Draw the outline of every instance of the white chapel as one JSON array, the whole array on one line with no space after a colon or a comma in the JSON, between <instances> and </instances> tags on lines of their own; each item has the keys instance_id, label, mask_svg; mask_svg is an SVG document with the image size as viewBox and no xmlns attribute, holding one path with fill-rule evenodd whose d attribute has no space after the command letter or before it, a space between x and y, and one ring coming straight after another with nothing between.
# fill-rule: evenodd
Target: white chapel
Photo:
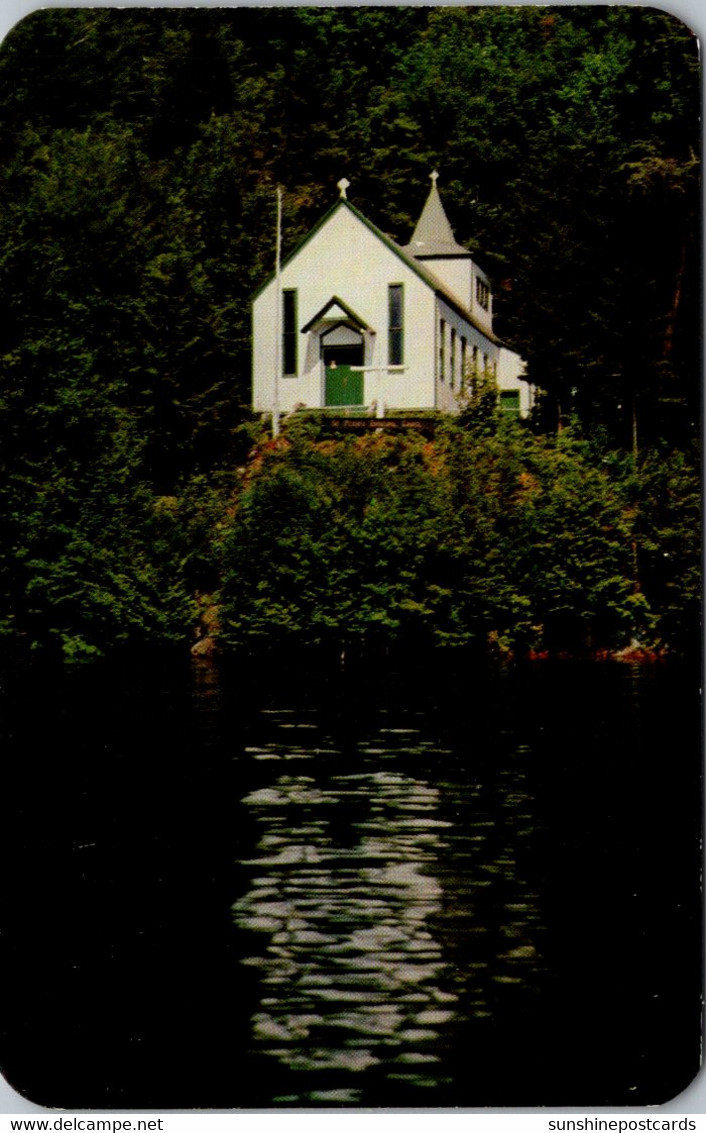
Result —
<instances>
[{"instance_id":1,"label":"white chapel","mask_svg":"<svg viewBox=\"0 0 706 1133\"><path fill-rule=\"evenodd\" d=\"M256 411L289 413L297 409L366 409L381 418L391 411L437 410L456 413L462 406L462 395L479 373L496 379L501 408L524 417L531 409L532 389L523 378L524 362L501 343L492 330L492 294L489 280L466 249L456 242L442 203L434 172L432 186L410 243L403 248L382 232L346 199L347 180L339 182L340 198L255 295L253 307L253 406Z\"/></svg>"}]
</instances>

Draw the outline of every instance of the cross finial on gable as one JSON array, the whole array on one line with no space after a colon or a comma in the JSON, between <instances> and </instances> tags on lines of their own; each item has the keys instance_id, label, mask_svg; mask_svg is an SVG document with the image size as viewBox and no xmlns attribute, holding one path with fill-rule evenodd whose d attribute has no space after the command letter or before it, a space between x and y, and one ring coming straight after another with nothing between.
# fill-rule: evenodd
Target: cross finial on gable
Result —
<instances>
[{"instance_id":1,"label":"cross finial on gable","mask_svg":"<svg viewBox=\"0 0 706 1133\"><path fill-rule=\"evenodd\" d=\"M346 191L350 184L350 182L344 177L336 184L340 191L340 199L347 199Z\"/></svg>"},{"instance_id":2,"label":"cross finial on gable","mask_svg":"<svg viewBox=\"0 0 706 1133\"><path fill-rule=\"evenodd\" d=\"M436 186L436 183L439 177L439 173L435 168L430 175L430 179L431 179L434 186Z\"/></svg>"}]
</instances>

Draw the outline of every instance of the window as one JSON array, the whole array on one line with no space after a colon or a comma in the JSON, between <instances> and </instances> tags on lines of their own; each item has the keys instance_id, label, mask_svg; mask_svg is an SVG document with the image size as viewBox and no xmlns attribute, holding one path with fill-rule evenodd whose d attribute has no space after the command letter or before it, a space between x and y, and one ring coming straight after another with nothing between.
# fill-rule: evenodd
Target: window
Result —
<instances>
[{"instance_id":1,"label":"window","mask_svg":"<svg viewBox=\"0 0 706 1133\"><path fill-rule=\"evenodd\" d=\"M500 391L499 399L500 401L500 408L502 411L519 415L520 411L520 394L519 390L511 391Z\"/></svg>"},{"instance_id":2,"label":"window","mask_svg":"<svg viewBox=\"0 0 706 1133\"><path fill-rule=\"evenodd\" d=\"M446 361L445 339L446 337L446 324L443 318L439 321L439 376L442 383L445 379Z\"/></svg>"},{"instance_id":3,"label":"window","mask_svg":"<svg viewBox=\"0 0 706 1133\"><path fill-rule=\"evenodd\" d=\"M452 389L455 383L456 359L456 330L452 326L450 333L450 383Z\"/></svg>"},{"instance_id":4,"label":"window","mask_svg":"<svg viewBox=\"0 0 706 1133\"><path fill-rule=\"evenodd\" d=\"M283 305L282 348L283 372L284 376L296 376L298 371L297 356L297 291L293 289L286 289L282 293Z\"/></svg>"},{"instance_id":5,"label":"window","mask_svg":"<svg viewBox=\"0 0 706 1133\"><path fill-rule=\"evenodd\" d=\"M467 340L465 336L461 336L461 364L460 379L461 387L464 386L467 376Z\"/></svg>"},{"instance_id":6,"label":"window","mask_svg":"<svg viewBox=\"0 0 706 1133\"><path fill-rule=\"evenodd\" d=\"M388 289L388 364L392 366L402 365L404 353L404 331L403 284L391 284Z\"/></svg>"},{"instance_id":7,"label":"window","mask_svg":"<svg viewBox=\"0 0 706 1133\"><path fill-rule=\"evenodd\" d=\"M476 299L479 305L485 310L489 310L490 302L490 291L488 285L478 277L476 277Z\"/></svg>"}]
</instances>

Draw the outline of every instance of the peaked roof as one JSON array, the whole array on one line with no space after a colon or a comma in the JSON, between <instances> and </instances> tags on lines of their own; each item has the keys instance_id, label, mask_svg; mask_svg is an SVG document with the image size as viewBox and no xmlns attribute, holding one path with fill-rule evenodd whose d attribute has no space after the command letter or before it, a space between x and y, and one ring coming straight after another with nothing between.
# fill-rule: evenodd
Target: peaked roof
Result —
<instances>
[{"instance_id":1,"label":"peaked roof","mask_svg":"<svg viewBox=\"0 0 706 1133\"><path fill-rule=\"evenodd\" d=\"M319 220L291 252L282 260L281 269L285 268L314 236L331 218L340 209L345 209L351 213L422 280L453 309L491 341L495 343L502 342L495 334L480 323L464 304L430 271L426 264L417 259L411 250L412 246L402 247L385 234L362 213L346 198L341 197ZM252 297L253 302L276 277L273 271L263 282ZM468 250L454 243L455 251L452 255L470 256ZM439 255L439 252L430 252L429 255Z\"/></svg>"},{"instance_id":2,"label":"peaked roof","mask_svg":"<svg viewBox=\"0 0 706 1133\"><path fill-rule=\"evenodd\" d=\"M452 229L445 212L436 184L438 176L435 172L432 176L432 186L409 245L404 250L416 257L434 256L439 257L470 257L470 252L456 242Z\"/></svg>"},{"instance_id":3,"label":"peaked roof","mask_svg":"<svg viewBox=\"0 0 706 1133\"><path fill-rule=\"evenodd\" d=\"M353 323L363 330L371 330L368 324L354 312L352 308L335 294L309 321L306 325L301 328L301 333L306 333L319 323L337 322Z\"/></svg>"},{"instance_id":4,"label":"peaked roof","mask_svg":"<svg viewBox=\"0 0 706 1133\"><path fill-rule=\"evenodd\" d=\"M429 286L468 322L481 332L486 338L495 343L502 342L493 332L481 324L470 311L425 264L410 253L409 246L405 247L400 246L379 229L347 200L337 202L337 207L342 205L348 209L419 277ZM466 256L470 256L469 252L458 245L454 245Z\"/></svg>"}]
</instances>

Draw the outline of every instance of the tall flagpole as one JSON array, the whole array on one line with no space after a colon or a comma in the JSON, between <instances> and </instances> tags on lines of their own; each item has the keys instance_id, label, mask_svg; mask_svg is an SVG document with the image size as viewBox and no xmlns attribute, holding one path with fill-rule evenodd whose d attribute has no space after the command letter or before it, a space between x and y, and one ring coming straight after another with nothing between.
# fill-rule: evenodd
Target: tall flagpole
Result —
<instances>
[{"instance_id":1,"label":"tall flagpole","mask_svg":"<svg viewBox=\"0 0 706 1133\"><path fill-rule=\"evenodd\" d=\"M278 437L280 430L280 420L279 387L281 364L282 332L282 299L281 276L281 236L282 214L282 188L277 186L277 215L275 293L276 312L275 317L275 341L274 362L275 366L273 396L272 434L274 438Z\"/></svg>"}]
</instances>

